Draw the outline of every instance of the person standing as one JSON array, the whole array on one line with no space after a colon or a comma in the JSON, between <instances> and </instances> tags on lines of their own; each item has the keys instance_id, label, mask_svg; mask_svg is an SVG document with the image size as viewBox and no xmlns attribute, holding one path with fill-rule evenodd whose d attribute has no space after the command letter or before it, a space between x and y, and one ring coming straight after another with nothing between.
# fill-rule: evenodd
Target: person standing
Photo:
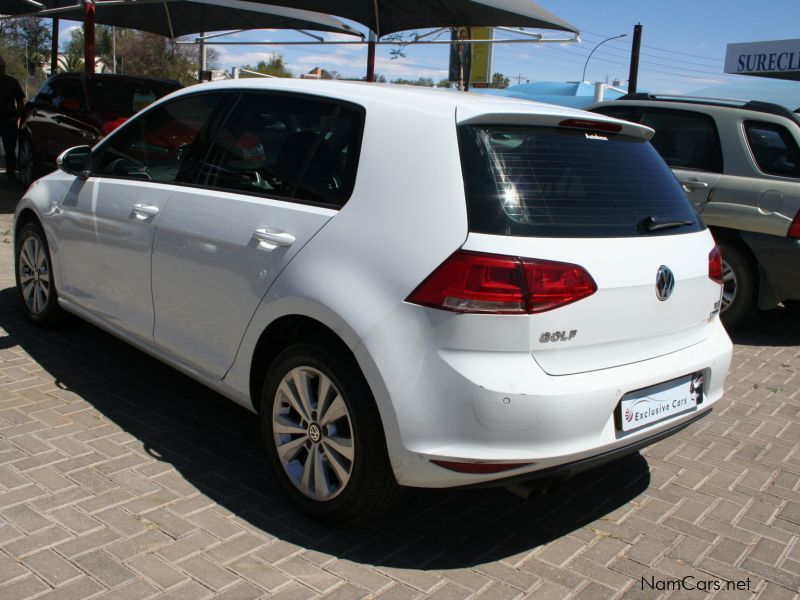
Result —
<instances>
[{"instance_id":1,"label":"person standing","mask_svg":"<svg viewBox=\"0 0 800 600\"><path fill-rule=\"evenodd\" d=\"M18 81L14 78L6 74L6 64L2 56L0 56L0 135L5 152L6 174L7 181L16 181L16 148L18 132L18 123L23 111L25 96Z\"/></svg>"}]
</instances>

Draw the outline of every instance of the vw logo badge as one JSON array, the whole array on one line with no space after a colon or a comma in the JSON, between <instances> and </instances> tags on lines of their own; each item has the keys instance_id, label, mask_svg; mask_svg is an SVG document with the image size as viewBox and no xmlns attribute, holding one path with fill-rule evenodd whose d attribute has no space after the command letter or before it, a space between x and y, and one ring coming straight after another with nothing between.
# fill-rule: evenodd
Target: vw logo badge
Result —
<instances>
[{"instance_id":1,"label":"vw logo badge","mask_svg":"<svg viewBox=\"0 0 800 600\"><path fill-rule=\"evenodd\" d=\"M673 272L667 267L662 265L657 272L656 285L656 295L660 301L666 301L673 293L675 285L675 280Z\"/></svg>"}]
</instances>

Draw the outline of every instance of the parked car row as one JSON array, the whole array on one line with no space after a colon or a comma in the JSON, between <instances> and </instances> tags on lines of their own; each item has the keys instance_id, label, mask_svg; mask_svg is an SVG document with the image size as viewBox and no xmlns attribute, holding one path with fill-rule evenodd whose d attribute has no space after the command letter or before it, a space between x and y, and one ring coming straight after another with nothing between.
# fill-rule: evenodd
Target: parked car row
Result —
<instances>
[{"instance_id":1,"label":"parked car row","mask_svg":"<svg viewBox=\"0 0 800 600\"><path fill-rule=\"evenodd\" d=\"M747 321L760 309L773 308L782 302L793 307L800 301L800 279L795 275L800 269L800 116L775 104L641 94L631 94L614 101L595 105L591 111L646 125L657 131L651 143L675 174L722 249L724 273L722 320L730 328ZM26 187L35 179L55 169L57 155L71 147L81 145L93 146L137 111L180 87L178 82L148 78L66 72L50 78L25 109L19 139L19 176ZM165 122L159 131L153 130L147 143L163 149L165 161L173 160L184 145L185 130L179 122ZM258 139L252 136L241 140L243 157L259 151Z\"/></svg>"},{"instance_id":2,"label":"parked car row","mask_svg":"<svg viewBox=\"0 0 800 600\"><path fill-rule=\"evenodd\" d=\"M497 485L563 477L619 457L672 434L709 413L721 396L733 348L719 317L724 275L719 249L670 170L651 145L652 130L640 124L576 110L493 97L393 86L289 80L238 80L184 89L150 105L94 146L82 145L60 155L59 169L28 189L15 212L15 269L21 306L32 323L53 325L63 310L81 316L259 414L266 451L280 484L299 506L316 517L344 521L370 518L393 504L404 487L459 487Z\"/></svg>"},{"instance_id":3,"label":"parked car row","mask_svg":"<svg viewBox=\"0 0 800 600\"><path fill-rule=\"evenodd\" d=\"M800 301L800 154L800 117L781 106L767 103L631 94L614 101L596 105L588 110L652 127L656 131L651 143L674 172L722 249L724 289L722 300L722 319L730 327L747 321L760 309L773 308L781 302Z\"/></svg>"}]
</instances>

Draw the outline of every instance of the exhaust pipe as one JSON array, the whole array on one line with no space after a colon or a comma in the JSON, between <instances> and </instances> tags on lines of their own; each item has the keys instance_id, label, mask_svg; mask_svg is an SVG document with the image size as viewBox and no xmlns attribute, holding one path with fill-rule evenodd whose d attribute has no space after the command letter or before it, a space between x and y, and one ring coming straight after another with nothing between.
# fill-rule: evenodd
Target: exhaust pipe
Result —
<instances>
[{"instance_id":1,"label":"exhaust pipe","mask_svg":"<svg viewBox=\"0 0 800 600\"><path fill-rule=\"evenodd\" d=\"M551 495L557 493L561 486L562 479L553 478L555 479L546 479L527 483L513 484L506 487L506 490L512 494L526 501L533 497Z\"/></svg>"}]
</instances>

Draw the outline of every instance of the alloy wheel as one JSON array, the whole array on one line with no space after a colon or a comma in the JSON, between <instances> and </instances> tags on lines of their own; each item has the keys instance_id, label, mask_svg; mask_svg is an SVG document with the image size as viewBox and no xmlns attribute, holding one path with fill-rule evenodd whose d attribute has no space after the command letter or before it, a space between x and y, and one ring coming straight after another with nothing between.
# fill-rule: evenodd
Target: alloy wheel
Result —
<instances>
[{"instance_id":1,"label":"alloy wheel","mask_svg":"<svg viewBox=\"0 0 800 600\"><path fill-rule=\"evenodd\" d=\"M33 152L31 144L27 139L22 139L19 148L18 165L19 175L22 183L27 186L33 181Z\"/></svg>"},{"instance_id":2,"label":"alloy wheel","mask_svg":"<svg viewBox=\"0 0 800 600\"><path fill-rule=\"evenodd\" d=\"M284 470L296 488L308 498L318 501L327 501L336 497L345 489L352 475L355 455L354 437L351 417L344 399L331 379L319 370L303 366L290 370L280 382L273 405L272 426L276 452Z\"/></svg>"},{"instance_id":3,"label":"alloy wheel","mask_svg":"<svg viewBox=\"0 0 800 600\"><path fill-rule=\"evenodd\" d=\"M23 298L29 311L35 315L41 315L46 310L51 291L50 270L47 254L41 241L36 237L32 235L24 239L19 256L19 279Z\"/></svg>"},{"instance_id":4,"label":"alloy wheel","mask_svg":"<svg viewBox=\"0 0 800 600\"><path fill-rule=\"evenodd\" d=\"M737 285L737 281L735 273L731 267L730 264L723 260L722 278L723 286L721 301L721 311L724 312L732 305L736 297Z\"/></svg>"}]
</instances>

